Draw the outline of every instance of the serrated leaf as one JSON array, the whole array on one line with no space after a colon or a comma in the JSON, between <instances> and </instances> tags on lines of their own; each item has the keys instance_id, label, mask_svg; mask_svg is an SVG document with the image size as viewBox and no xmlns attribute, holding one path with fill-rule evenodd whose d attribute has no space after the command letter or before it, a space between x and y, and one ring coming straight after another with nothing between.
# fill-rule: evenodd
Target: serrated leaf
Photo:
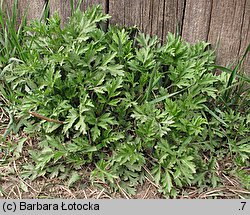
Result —
<instances>
[{"instance_id":1,"label":"serrated leaf","mask_svg":"<svg viewBox=\"0 0 250 215\"><path fill-rule=\"evenodd\" d=\"M217 184L218 178L213 172L211 178L212 185L214 188L217 187L217 186L218 182Z\"/></svg>"},{"instance_id":2,"label":"serrated leaf","mask_svg":"<svg viewBox=\"0 0 250 215\"><path fill-rule=\"evenodd\" d=\"M28 188L26 184L22 181L20 181L20 187L24 192L28 192Z\"/></svg>"},{"instance_id":3,"label":"serrated leaf","mask_svg":"<svg viewBox=\"0 0 250 215\"><path fill-rule=\"evenodd\" d=\"M81 179L81 175L80 177L78 173L74 171L71 176L69 180L68 181L68 187L70 187L76 182Z\"/></svg>"},{"instance_id":4,"label":"serrated leaf","mask_svg":"<svg viewBox=\"0 0 250 215\"><path fill-rule=\"evenodd\" d=\"M14 152L14 156L18 158L20 157L21 153L22 153L23 145L27 139L28 138L21 138L18 142L18 144L15 151Z\"/></svg>"},{"instance_id":5,"label":"serrated leaf","mask_svg":"<svg viewBox=\"0 0 250 215\"><path fill-rule=\"evenodd\" d=\"M100 133L101 134L99 129L98 128L96 124L92 129L91 127L91 132L93 140L94 141L96 141L97 138L100 137Z\"/></svg>"},{"instance_id":6,"label":"serrated leaf","mask_svg":"<svg viewBox=\"0 0 250 215\"><path fill-rule=\"evenodd\" d=\"M166 172L165 171L163 175L162 173L162 177L161 181L163 185L164 188L167 189L168 193L170 193L173 186L172 183L172 181L170 173L169 173L167 169Z\"/></svg>"},{"instance_id":7,"label":"serrated leaf","mask_svg":"<svg viewBox=\"0 0 250 215\"><path fill-rule=\"evenodd\" d=\"M83 135L87 134L86 128L87 126L85 122L85 116L83 116L81 115L78 122L75 126L75 129L80 131Z\"/></svg>"},{"instance_id":8,"label":"serrated leaf","mask_svg":"<svg viewBox=\"0 0 250 215\"><path fill-rule=\"evenodd\" d=\"M93 171L92 172L90 178L93 181L95 177L97 177L103 181L104 182L106 182L106 178L109 182L114 183L114 179L116 179L119 177L113 174L112 173L112 172L107 170L107 169L109 165L109 163L102 160L100 161L96 164L96 169Z\"/></svg>"},{"instance_id":9,"label":"serrated leaf","mask_svg":"<svg viewBox=\"0 0 250 215\"><path fill-rule=\"evenodd\" d=\"M193 160L193 157L189 156L185 158L183 158L182 157L181 162L190 169L192 173L196 173L196 168L194 167L196 167L193 162L190 161Z\"/></svg>"},{"instance_id":10,"label":"serrated leaf","mask_svg":"<svg viewBox=\"0 0 250 215\"><path fill-rule=\"evenodd\" d=\"M160 166L155 169L157 169L155 175L154 176L154 180L157 185L159 185L161 178L161 165L158 165Z\"/></svg>"},{"instance_id":11,"label":"serrated leaf","mask_svg":"<svg viewBox=\"0 0 250 215\"><path fill-rule=\"evenodd\" d=\"M73 125L78 118L79 116L76 110L74 109L70 109L69 114L67 117L66 122L66 123L63 128L63 132L66 133L69 129L73 127Z\"/></svg>"},{"instance_id":12,"label":"serrated leaf","mask_svg":"<svg viewBox=\"0 0 250 215\"><path fill-rule=\"evenodd\" d=\"M118 89L122 87L122 81L123 81L121 77L119 77L115 79L108 83L106 87L109 97L110 98L117 96L121 93L120 92L116 92L117 90Z\"/></svg>"},{"instance_id":13,"label":"serrated leaf","mask_svg":"<svg viewBox=\"0 0 250 215\"><path fill-rule=\"evenodd\" d=\"M67 155L66 152L58 151L57 150L54 154L54 163L55 163L62 158L62 157Z\"/></svg>"},{"instance_id":14,"label":"serrated leaf","mask_svg":"<svg viewBox=\"0 0 250 215\"><path fill-rule=\"evenodd\" d=\"M115 77L120 76L124 76L124 74L123 65L108 65L110 66L106 67L106 69L109 73L110 72L111 75Z\"/></svg>"},{"instance_id":15,"label":"serrated leaf","mask_svg":"<svg viewBox=\"0 0 250 215\"><path fill-rule=\"evenodd\" d=\"M110 113L107 113L103 114L98 120L97 126L98 124L98 126L103 128L104 129L108 129L108 125L113 125L117 124L117 123L114 118L115 117L110 117Z\"/></svg>"},{"instance_id":16,"label":"serrated leaf","mask_svg":"<svg viewBox=\"0 0 250 215\"><path fill-rule=\"evenodd\" d=\"M104 56L102 63L102 66L105 66L113 60L117 53L115 51L114 53L110 53Z\"/></svg>"},{"instance_id":17,"label":"serrated leaf","mask_svg":"<svg viewBox=\"0 0 250 215\"><path fill-rule=\"evenodd\" d=\"M54 156L54 155L51 151L50 154L42 154L38 159L38 163L36 167L37 168L43 170L46 165L46 164L50 162Z\"/></svg>"}]
</instances>

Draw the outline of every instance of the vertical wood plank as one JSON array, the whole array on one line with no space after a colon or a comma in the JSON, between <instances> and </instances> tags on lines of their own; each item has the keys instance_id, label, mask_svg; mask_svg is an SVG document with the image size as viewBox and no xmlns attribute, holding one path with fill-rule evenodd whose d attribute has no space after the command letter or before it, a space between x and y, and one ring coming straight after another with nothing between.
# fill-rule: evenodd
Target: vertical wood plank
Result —
<instances>
[{"instance_id":1,"label":"vertical wood plank","mask_svg":"<svg viewBox=\"0 0 250 215\"><path fill-rule=\"evenodd\" d=\"M51 0L50 3L50 14L53 15L57 10L61 18L62 24L66 22L68 18L71 14L70 1L68 0ZM105 11L106 13L108 9L107 6L107 0L83 0L81 5L81 9L84 10L86 10L88 6L92 6L96 4L98 4L102 5L104 13ZM76 0L74 2L75 6L76 6L78 1Z\"/></svg>"},{"instance_id":2,"label":"vertical wood plank","mask_svg":"<svg viewBox=\"0 0 250 215\"><path fill-rule=\"evenodd\" d=\"M45 0L18 0L17 3L17 22L20 23L20 20L25 14L27 11L27 18L28 20L40 18L41 16L42 11L45 4ZM11 15L15 0L4 0L3 2L3 6L6 7L7 7L9 14Z\"/></svg>"},{"instance_id":3,"label":"vertical wood plank","mask_svg":"<svg viewBox=\"0 0 250 215\"><path fill-rule=\"evenodd\" d=\"M201 40L206 41L208 38L208 34L209 30L211 13L212 7L212 0L187 0L186 3L184 18L182 33L183 38L192 43L194 43Z\"/></svg>"},{"instance_id":4,"label":"vertical wood plank","mask_svg":"<svg viewBox=\"0 0 250 215\"><path fill-rule=\"evenodd\" d=\"M58 12L60 17L61 17L61 20L62 24L66 22L68 18L71 14L70 1L68 0L50 0L50 16L53 16L55 12Z\"/></svg>"},{"instance_id":5,"label":"vertical wood plank","mask_svg":"<svg viewBox=\"0 0 250 215\"><path fill-rule=\"evenodd\" d=\"M88 7L99 4L100 5L102 6L104 12L107 13L108 11L108 3L107 5L108 1L106 0L83 0L82 4L81 5L81 9L86 10Z\"/></svg>"},{"instance_id":6,"label":"vertical wood plank","mask_svg":"<svg viewBox=\"0 0 250 215\"><path fill-rule=\"evenodd\" d=\"M156 33L161 36L162 26L162 22L159 21L158 18L162 18L163 12L163 5L164 1L160 0L123 0L119 1L113 0L109 0L109 13L112 17L111 24L117 24L121 26L136 26L145 33L149 34Z\"/></svg>"},{"instance_id":7,"label":"vertical wood plank","mask_svg":"<svg viewBox=\"0 0 250 215\"><path fill-rule=\"evenodd\" d=\"M141 5L141 27L142 31L146 33L147 34L151 34L152 28L153 13L152 9L153 5L153 0L149 0L147 1L143 1ZM130 16L131 18L133 17L131 16Z\"/></svg>"},{"instance_id":8,"label":"vertical wood plank","mask_svg":"<svg viewBox=\"0 0 250 215\"><path fill-rule=\"evenodd\" d=\"M131 26L136 25L141 30L145 33L153 35L158 35L160 39L164 40L168 31L176 32L176 26L178 22L180 30L181 29L184 7L185 0L124 0L118 1L114 0L110 0L109 11L112 17L111 24L118 24L122 26Z\"/></svg>"},{"instance_id":9,"label":"vertical wood plank","mask_svg":"<svg viewBox=\"0 0 250 215\"><path fill-rule=\"evenodd\" d=\"M150 34L155 34L162 38L163 23L164 5L164 0L123 0L119 1L113 0L109 0L109 13L112 17L111 24L117 24L121 26L127 26L127 27L136 25L139 29L145 33Z\"/></svg>"},{"instance_id":10,"label":"vertical wood plank","mask_svg":"<svg viewBox=\"0 0 250 215\"><path fill-rule=\"evenodd\" d=\"M149 18L143 22L144 18L144 17L149 16L149 9L148 12L145 6L146 5L151 1L149 0L144 0L146 1L140 0L135 1L129 0L122 0L118 1L114 0L110 0L109 3L109 13L112 17L110 21L111 24L117 24L121 26L127 26L127 27L136 25L139 29L145 32L147 28L149 22Z\"/></svg>"},{"instance_id":11,"label":"vertical wood plank","mask_svg":"<svg viewBox=\"0 0 250 215\"><path fill-rule=\"evenodd\" d=\"M18 3L18 8L20 15L20 17L24 16L24 15L27 9L28 10L27 15L27 20L36 19L40 18L45 4L46 3L45 0L19 0Z\"/></svg>"},{"instance_id":12,"label":"vertical wood plank","mask_svg":"<svg viewBox=\"0 0 250 215\"><path fill-rule=\"evenodd\" d=\"M142 31L149 34L155 34L164 40L168 31L176 33L177 26L183 38L192 43L202 40L206 40L212 44L212 47L217 49L217 63L225 66L237 60L244 52L250 41L250 0L222 0L218 1L214 0L119 0L83 0L81 7L84 11L89 6L96 4L101 4L105 13L109 13L112 17L111 24L118 24L122 26L132 26L136 25ZM18 0L18 7L19 17L23 16L28 7L27 19L40 18L46 0ZM70 0L50 0L50 12L51 16L57 10L62 18L63 24L70 15ZM4 0L4 6L5 4L10 12L15 0ZM249 55L245 64L250 71L250 59Z\"/></svg>"},{"instance_id":13,"label":"vertical wood plank","mask_svg":"<svg viewBox=\"0 0 250 215\"><path fill-rule=\"evenodd\" d=\"M249 0L245 0L245 8L243 16L243 20L241 32L240 45L239 58L243 55L247 47L250 43L250 2ZM244 64L244 68L245 68L247 73L249 76L250 78L250 54L249 52L245 60Z\"/></svg>"},{"instance_id":14,"label":"vertical wood plank","mask_svg":"<svg viewBox=\"0 0 250 215\"><path fill-rule=\"evenodd\" d=\"M81 5L81 10L85 11L87 8L98 4L102 6L103 12L104 13L108 13L109 11L109 9L108 0L83 0L82 4ZM106 31L107 30L109 21L105 22L107 23L103 23L101 27Z\"/></svg>"},{"instance_id":15,"label":"vertical wood plank","mask_svg":"<svg viewBox=\"0 0 250 215\"><path fill-rule=\"evenodd\" d=\"M14 2L14 0L4 0L3 2L3 6L2 4L4 10L7 9L8 13L11 14L12 13L12 9Z\"/></svg>"},{"instance_id":16,"label":"vertical wood plank","mask_svg":"<svg viewBox=\"0 0 250 215\"><path fill-rule=\"evenodd\" d=\"M109 13L112 17L110 21L111 24L117 24L121 26L125 24L125 0L115 1L117 0L109 0Z\"/></svg>"},{"instance_id":17,"label":"vertical wood plank","mask_svg":"<svg viewBox=\"0 0 250 215\"><path fill-rule=\"evenodd\" d=\"M153 35L157 35L161 40L162 38L163 33L164 17L164 0L154 0L149 3L151 3L150 8L151 19L150 34Z\"/></svg>"},{"instance_id":18,"label":"vertical wood plank","mask_svg":"<svg viewBox=\"0 0 250 215\"><path fill-rule=\"evenodd\" d=\"M164 41L168 32L177 33L177 29L179 34L181 34L182 30L183 20L184 12L186 1L187 0L165 0L164 3L164 7L163 22L164 22L163 26L162 37Z\"/></svg>"},{"instance_id":19,"label":"vertical wood plank","mask_svg":"<svg viewBox=\"0 0 250 215\"><path fill-rule=\"evenodd\" d=\"M244 15L245 0L221 0L219 1L213 1L210 27L208 35L208 40L212 45L214 49L218 43L217 52L217 63L224 66L231 64L232 62L236 62L240 48L241 42L241 32Z\"/></svg>"},{"instance_id":20,"label":"vertical wood plank","mask_svg":"<svg viewBox=\"0 0 250 215\"><path fill-rule=\"evenodd\" d=\"M127 21L126 19L125 25L128 26L129 22L134 24L138 26L140 30L142 30L144 33L149 34L151 33L152 21L152 14L153 14L151 9L152 7L152 0L141 1L134 1L132 0L131 3L132 4L137 2L138 3L134 5L134 12L130 11L133 13L127 14L129 13L125 13L125 16L127 16ZM135 15L135 11L138 11L139 9L139 13ZM129 9L128 7L125 11L125 12L129 11Z\"/></svg>"},{"instance_id":21,"label":"vertical wood plank","mask_svg":"<svg viewBox=\"0 0 250 215\"><path fill-rule=\"evenodd\" d=\"M151 0L122 0L118 1L114 0L110 0L109 3L109 13L112 17L110 23L113 24L117 24L121 26L125 26L127 27L136 25L138 28L146 33L150 33L150 20L151 16L150 11L150 4Z\"/></svg>"}]
</instances>

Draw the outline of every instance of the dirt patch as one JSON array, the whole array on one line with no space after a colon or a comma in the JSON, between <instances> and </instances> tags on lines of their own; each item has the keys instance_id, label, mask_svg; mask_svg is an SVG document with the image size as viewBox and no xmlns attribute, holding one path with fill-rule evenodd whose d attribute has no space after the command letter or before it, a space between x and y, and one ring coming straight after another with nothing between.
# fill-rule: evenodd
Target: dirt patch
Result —
<instances>
[{"instance_id":1,"label":"dirt patch","mask_svg":"<svg viewBox=\"0 0 250 215\"><path fill-rule=\"evenodd\" d=\"M29 139L22 131L17 134L9 134L6 141L0 145L2 149L8 148L7 142L13 144L17 144L20 138L26 138L25 146L20 154L20 158L5 159L7 154L4 150L0 151L0 198L11 199L55 198L72 199L117 199L121 198L126 199L161 199L166 198L160 191L159 187L153 181L146 177L145 183L137 187L136 194L132 196L127 194L122 188L115 190L108 185L101 182L97 182L93 185L88 180L91 170L90 166L84 170L79 171L83 177L79 182L75 183L73 187L68 187L68 181L57 178L51 179L44 177L40 177L32 181L30 180L23 180L20 175L21 169L23 164L31 162L29 157L28 148L37 146L37 142L35 138ZM235 177L225 175L222 171L218 171L218 175L221 179L222 183L218 188L209 188L187 187L179 192L182 193L175 198L182 199L196 199L194 198L205 199L216 198L229 199L250 198L250 191L242 189L241 185L237 178ZM8 118L6 113L1 108L2 112L0 115L0 139L5 132L8 125ZM218 169L226 168L225 165L230 165L231 160L227 160L227 162L219 164ZM11 152L7 155L7 156L11 158Z\"/></svg>"}]
</instances>

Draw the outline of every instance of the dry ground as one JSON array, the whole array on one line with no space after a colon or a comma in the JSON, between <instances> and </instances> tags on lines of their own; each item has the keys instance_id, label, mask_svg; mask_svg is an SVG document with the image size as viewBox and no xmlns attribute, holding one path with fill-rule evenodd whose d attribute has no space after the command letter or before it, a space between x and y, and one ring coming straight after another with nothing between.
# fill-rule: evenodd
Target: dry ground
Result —
<instances>
[{"instance_id":1,"label":"dry ground","mask_svg":"<svg viewBox=\"0 0 250 215\"><path fill-rule=\"evenodd\" d=\"M20 172L23 164L30 162L26 148L36 144L36 140L28 139L24 144L24 148L19 159L9 158L7 163L4 159L5 153L0 151L0 198L10 199L9 198L15 199L34 198L54 198L77 199L115 199L119 198L132 199L155 199L164 198L164 196L159 192L156 184L149 178L147 178L144 184L137 187L136 195L132 196L128 194L120 187L118 191L114 192L108 185L97 181L94 185L90 184L88 178L91 171L91 167L87 167L79 172L82 177L83 178L70 189L67 185L67 181L58 179L59 178L51 179L41 177L33 181L29 180L23 180L20 175ZM239 181L235 178L227 176L219 171L222 167L220 166L226 164L217 164L218 170L218 176L221 177L223 183L217 188L206 188L188 187L182 190L180 195L176 197L182 199L192 199L197 198L201 199L216 198L230 199L235 198L250 198L250 191L243 189ZM0 140L6 130L9 120L8 116L2 107L0 107ZM6 142L17 144L18 139L26 136L23 132L19 132L19 134L9 134L7 140L9 140L5 142L0 142L0 148L6 146Z\"/></svg>"}]
</instances>

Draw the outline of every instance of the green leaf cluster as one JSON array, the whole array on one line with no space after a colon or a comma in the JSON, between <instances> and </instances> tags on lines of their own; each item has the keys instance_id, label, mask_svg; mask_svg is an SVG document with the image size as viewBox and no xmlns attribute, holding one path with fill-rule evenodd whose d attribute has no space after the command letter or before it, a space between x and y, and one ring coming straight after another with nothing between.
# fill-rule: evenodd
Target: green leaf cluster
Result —
<instances>
[{"instance_id":1,"label":"green leaf cluster","mask_svg":"<svg viewBox=\"0 0 250 215\"><path fill-rule=\"evenodd\" d=\"M10 98L15 110L19 114L20 126L29 137L36 137L38 145L30 148L29 153L33 163L23 167L22 176L31 179L41 176L68 178L69 187L81 178L77 171L87 165L92 165L93 169L90 178L93 182L97 179L109 183L115 188L117 184L129 194L134 194L139 183L143 183L146 177L151 177L165 195L174 197L186 186L196 185L201 186L216 186L220 181L216 174L216 161L223 160L225 156L236 161L236 168L249 165L250 112L237 112L230 108L221 107L219 98L222 92L224 76L216 74L214 68L215 53L209 49L209 44L202 42L192 45L183 41L180 37L169 33L163 45L156 36L151 37L142 33L136 28L120 28L112 25L106 30L101 27L103 22L107 21L109 16L102 13L101 6L90 8L84 13L77 9L62 28L60 17L56 15L46 21L34 21L22 28L22 38L19 42L22 51L13 53L8 60L1 60L0 78L6 86L0 91L12 95ZM14 150L17 155L21 153L23 141ZM1 44L0 53L6 54Z\"/></svg>"}]
</instances>

